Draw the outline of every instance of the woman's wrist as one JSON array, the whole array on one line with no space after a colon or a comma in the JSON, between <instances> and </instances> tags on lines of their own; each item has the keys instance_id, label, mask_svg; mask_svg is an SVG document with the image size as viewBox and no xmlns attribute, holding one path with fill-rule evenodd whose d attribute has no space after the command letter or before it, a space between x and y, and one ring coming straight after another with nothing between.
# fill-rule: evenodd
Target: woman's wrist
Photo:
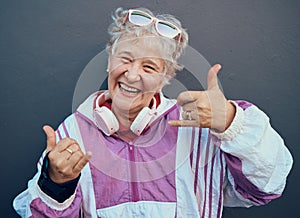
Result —
<instances>
[{"instance_id":1,"label":"woman's wrist","mask_svg":"<svg viewBox=\"0 0 300 218\"><path fill-rule=\"evenodd\" d=\"M227 101L226 108L226 124L224 132L225 131L226 131L232 123L232 122L234 119L236 113L236 109L235 105L230 101Z\"/></svg>"}]
</instances>

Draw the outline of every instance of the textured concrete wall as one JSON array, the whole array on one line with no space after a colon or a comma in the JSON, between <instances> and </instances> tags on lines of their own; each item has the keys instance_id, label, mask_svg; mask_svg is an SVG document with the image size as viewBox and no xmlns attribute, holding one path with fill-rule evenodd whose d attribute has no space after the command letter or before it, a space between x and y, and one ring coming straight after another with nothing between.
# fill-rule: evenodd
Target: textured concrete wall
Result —
<instances>
[{"instance_id":1,"label":"textured concrete wall","mask_svg":"<svg viewBox=\"0 0 300 218\"><path fill-rule=\"evenodd\" d=\"M300 82L299 70L300 50L300 5L299 1L269 0L253 0L249 1L231 0L222 1L210 0L187 0L183 1L157 0L153 1L145 0L118 1L98 0L0 0L0 100L1 165L1 194L0 217L17 217L11 207L11 202L15 195L24 189L27 181L35 172L35 164L45 146L45 138L41 128L46 122L56 127L71 111L73 93L77 81L84 67L97 53L104 49L108 37L106 31L112 11L119 6L127 8L142 6L147 7L157 12L171 13L180 18L190 35L190 45L202 54L211 63L221 63L224 67L219 77L226 96L231 99L246 99L258 105L271 117L274 128L281 133L296 160L283 197L263 207L247 209L225 209L223 218L267 218L296 217L296 208L299 191L297 184L299 180L299 155L298 136L300 120L299 100ZM187 82L193 84L193 80Z\"/></svg>"}]
</instances>

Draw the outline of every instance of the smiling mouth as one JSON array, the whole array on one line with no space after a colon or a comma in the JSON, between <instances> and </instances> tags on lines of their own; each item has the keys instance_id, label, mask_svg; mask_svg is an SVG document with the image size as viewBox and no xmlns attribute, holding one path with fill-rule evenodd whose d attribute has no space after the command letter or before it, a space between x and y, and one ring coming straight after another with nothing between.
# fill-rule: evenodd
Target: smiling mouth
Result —
<instances>
[{"instance_id":1,"label":"smiling mouth","mask_svg":"<svg viewBox=\"0 0 300 218\"><path fill-rule=\"evenodd\" d=\"M119 83L119 86L121 90L126 92L127 93L131 94L132 95L138 94L140 91L141 90L131 87L128 86L123 83Z\"/></svg>"}]
</instances>

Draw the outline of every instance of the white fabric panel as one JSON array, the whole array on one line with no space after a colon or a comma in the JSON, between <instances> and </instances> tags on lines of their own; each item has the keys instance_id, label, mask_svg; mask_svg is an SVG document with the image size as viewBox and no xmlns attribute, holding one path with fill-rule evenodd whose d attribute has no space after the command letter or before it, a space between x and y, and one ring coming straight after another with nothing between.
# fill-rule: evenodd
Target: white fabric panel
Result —
<instances>
[{"instance_id":1,"label":"white fabric panel","mask_svg":"<svg viewBox=\"0 0 300 218\"><path fill-rule=\"evenodd\" d=\"M141 201L137 202L130 202L121 204L107 208L99 209L97 211L97 215L102 218L114 218L112 217L119 218L139 217L148 218L157 218L161 217L166 218L174 218L175 214L176 207L176 203L161 202L147 201Z\"/></svg>"}]
</instances>

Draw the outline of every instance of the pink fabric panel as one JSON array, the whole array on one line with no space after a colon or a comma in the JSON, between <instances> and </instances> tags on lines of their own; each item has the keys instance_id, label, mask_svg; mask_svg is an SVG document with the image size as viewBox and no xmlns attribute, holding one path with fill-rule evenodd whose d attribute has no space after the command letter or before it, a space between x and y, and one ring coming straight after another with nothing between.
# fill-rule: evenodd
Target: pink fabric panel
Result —
<instances>
[{"instance_id":1,"label":"pink fabric panel","mask_svg":"<svg viewBox=\"0 0 300 218\"><path fill-rule=\"evenodd\" d=\"M38 198L32 201L30 206L31 206L32 217L36 218L45 217L53 217L68 218L70 217L75 218L80 217L80 213L82 195L80 189L77 189L76 196L74 200L70 206L66 209L61 211L57 210L55 210L46 205L40 198Z\"/></svg>"},{"instance_id":2,"label":"pink fabric panel","mask_svg":"<svg viewBox=\"0 0 300 218\"><path fill-rule=\"evenodd\" d=\"M177 132L178 128L171 127L166 123L170 119L178 119L179 115L179 111L174 108L169 114L164 116L144 131L142 135L132 142L127 143L115 136L108 137L102 133L99 129L83 116L77 112L76 116L85 148L93 153L90 163L91 169L97 208L103 208L116 205L121 203L144 200L166 202L176 202L175 173Z\"/></svg>"}]
</instances>

